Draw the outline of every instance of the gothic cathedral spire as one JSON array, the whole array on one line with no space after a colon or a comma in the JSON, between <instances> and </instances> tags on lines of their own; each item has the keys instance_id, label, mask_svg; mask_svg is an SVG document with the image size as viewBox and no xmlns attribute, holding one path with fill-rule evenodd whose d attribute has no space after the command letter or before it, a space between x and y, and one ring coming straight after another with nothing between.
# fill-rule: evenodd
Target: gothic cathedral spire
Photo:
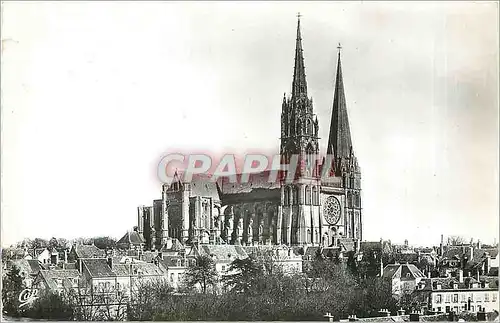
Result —
<instances>
[{"instance_id":1,"label":"gothic cathedral spire","mask_svg":"<svg viewBox=\"0 0 500 323\"><path fill-rule=\"evenodd\" d=\"M303 54L302 41L300 27L300 14L298 14L297 29L296 45L295 54L295 62L293 79L292 86L292 98L298 98L303 97L307 98L307 87L304 62Z\"/></svg>"},{"instance_id":2,"label":"gothic cathedral spire","mask_svg":"<svg viewBox=\"0 0 500 323\"><path fill-rule=\"evenodd\" d=\"M342 73L341 60L340 45L339 43L339 48L337 68L336 81L334 94L334 98L329 136L327 150L327 154L333 154L336 161L340 159L350 158L352 151L352 144L345 97Z\"/></svg>"}]
</instances>

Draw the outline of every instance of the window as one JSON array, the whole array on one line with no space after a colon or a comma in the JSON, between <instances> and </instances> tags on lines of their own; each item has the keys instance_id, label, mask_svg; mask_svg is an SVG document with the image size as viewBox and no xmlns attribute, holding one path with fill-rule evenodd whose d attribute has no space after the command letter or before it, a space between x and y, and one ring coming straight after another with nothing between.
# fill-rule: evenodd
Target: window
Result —
<instances>
[{"instance_id":1,"label":"window","mask_svg":"<svg viewBox=\"0 0 500 323\"><path fill-rule=\"evenodd\" d=\"M306 239L307 243L311 243L311 231L309 228L307 231L307 235Z\"/></svg>"},{"instance_id":2,"label":"window","mask_svg":"<svg viewBox=\"0 0 500 323\"><path fill-rule=\"evenodd\" d=\"M471 306L471 312L474 312L475 310L474 306Z\"/></svg>"},{"instance_id":3,"label":"window","mask_svg":"<svg viewBox=\"0 0 500 323\"><path fill-rule=\"evenodd\" d=\"M492 301L495 302L497 301L497 295L498 294L494 293L492 295Z\"/></svg>"},{"instance_id":4,"label":"window","mask_svg":"<svg viewBox=\"0 0 500 323\"><path fill-rule=\"evenodd\" d=\"M290 200L291 194L290 190L291 191L290 187L285 187L284 192L284 205L290 205L291 199Z\"/></svg>"},{"instance_id":5,"label":"window","mask_svg":"<svg viewBox=\"0 0 500 323\"><path fill-rule=\"evenodd\" d=\"M461 302L464 303L466 302L466 297L465 293L462 293L460 299L461 297Z\"/></svg>"},{"instance_id":6,"label":"window","mask_svg":"<svg viewBox=\"0 0 500 323\"><path fill-rule=\"evenodd\" d=\"M311 203L311 188L310 186L306 186L305 189L305 203L306 205L310 205Z\"/></svg>"},{"instance_id":7,"label":"window","mask_svg":"<svg viewBox=\"0 0 500 323\"><path fill-rule=\"evenodd\" d=\"M179 259L177 259L177 267L181 267L181 260Z\"/></svg>"},{"instance_id":8,"label":"window","mask_svg":"<svg viewBox=\"0 0 500 323\"><path fill-rule=\"evenodd\" d=\"M437 312L441 312L441 307L437 307Z\"/></svg>"},{"instance_id":9,"label":"window","mask_svg":"<svg viewBox=\"0 0 500 323\"><path fill-rule=\"evenodd\" d=\"M222 268L221 266L223 273L226 269L225 265L222 265Z\"/></svg>"},{"instance_id":10,"label":"window","mask_svg":"<svg viewBox=\"0 0 500 323\"><path fill-rule=\"evenodd\" d=\"M313 205L317 205L319 204L318 201L317 190L316 186L313 186L312 191L312 203Z\"/></svg>"},{"instance_id":11,"label":"window","mask_svg":"<svg viewBox=\"0 0 500 323\"><path fill-rule=\"evenodd\" d=\"M441 294L437 294L436 296L435 294L435 302L439 304L440 303L442 303L442 296Z\"/></svg>"},{"instance_id":12,"label":"window","mask_svg":"<svg viewBox=\"0 0 500 323\"><path fill-rule=\"evenodd\" d=\"M471 301L472 303L474 300L474 295L475 294L471 293L469 294L469 298Z\"/></svg>"},{"instance_id":13,"label":"window","mask_svg":"<svg viewBox=\"0 0 500 323\"><path fill-rule=\"evenodd\" d=\"M171 273L170 276L170 282L174 282L174 273Z\"/></svg>"},{"instance_id":14,"label":"window","mask_svg":"<svg viewBox=\"0 0 500 323\"><path fill-rule=\"evenodd\" d=\"M453 294L453 303L458 303L458 294Z\"/></svg>"},{"instance_id":15,"label":"window","mask_svg":"<svg viewBox=\"0 0 500 323\"><path fill-rule=\"evenodd\" d=\"M450 311L450 306L446 306L446 313L449 313Z\"/></svg>"},{"instance_id":16,"label":"window","mask_svg":"<svg viewBox=\"0 0 500 323\"><path fill-rule=\"evenodd\" d=\"M445 302L448 303L452 302L451 301L451 294L446 294L445 298ZM448 310L447 311L448 313Z\"/></svg>"},{"instance_id":17,"label":"window","mask_svg":"<svg viewBox=\"0 0 500 323\"><path fill-rule=\"evenodd\" d=\"M299 204L298 195L299 195L298 193L298 189L297 187L293 187L292 190L292 204L296 205Z\"/></svg>"},{"instance_id":18,"label":"window","mask_svg":"<svg viewBox=\"0 0 500 323\"><path fill-rule=\"evenodd\" d=\"M485 293L484 297L484 301L487 302L489 302L489 293Z\"/></svg>"}]
</instances>

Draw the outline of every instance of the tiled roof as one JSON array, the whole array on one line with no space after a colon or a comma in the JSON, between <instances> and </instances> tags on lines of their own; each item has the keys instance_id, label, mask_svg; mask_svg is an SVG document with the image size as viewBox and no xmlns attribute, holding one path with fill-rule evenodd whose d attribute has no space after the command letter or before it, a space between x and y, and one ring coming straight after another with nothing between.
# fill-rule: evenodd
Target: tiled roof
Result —
<instances>
[{"instance_id":1,"label":"tiled roof","mask_svg":"<svg viewBox=\"0 0 500 323\"><path fill-rule=\"evenodd\" d=\"M119 264L113 265L113 271L116 276L123 276L138 275L138 274L150 276L160 276L166 273L158 266L152 263L134 263L132 264Z\"/></svg>"},{"instance_id":2,"label":"tiled roof","mask_svg":"<svg viewBox=\"0 0 500 323\"><path fill-rule=\"evenodd\" d=\"M57 289L62 287L69 288L74 286L73 282L69 279L79 278L80 274L78 270L70 269L64 270L40 270L40 274L48 285L50 289ZM62 286L58 286L57 280L62 280Z\"/></svg>"},{"instance_id":3,"label":"tiled roof","mask_svg":"<svg viewBox=\"0 0 500 323\"><path fill-rule=\"evenodd\" d=\"M83 245L75 244L73 247L78 258L100 258L105 257L105 251L96 247L95 245Z\"/></svg>"},{"instance_id":4,"label":"tiled roof","mask_svg":"<svg viewBox=\"0 0 500 323\"><path fill-rule=\"evenodd\" d=\"M194 255L204 255L215 256L217 260L233 260L237 258L241 258L240 259L248 257L247 253L245 251L241 246L235 245L209 245L203 244L194 250Z\"/></svg>"},{"instance_id":5,"label":"tiled roof","mask_svg":"<svg viewBox=\"0 0 500 323\"><path fill-rule=\"evenodd\" d=\"M410 263L414 263L418 262L418 254L416 253L394 253L393 256L393 260L400 263L406 263L406 262Z\"/></svg>"},{"instance_id":6,"label":"tiled roof","mask_svg":"<svg viewBox=\"0 0 500 323\"><path fill-rule=\"evenodd\" d=\"M383 273L383 278L406 278L408 273L412 279L421 278L426 277L415 265L411 264L389 264L384 268Z\"/></svg>"},{"instance_id":7,"label":"tiled roof","mask_svg":"<svg viewBox=\"0 0 500 323\"><path fill-rule=\"evenodd\" d=\"M178 260L180 260L180 267L186 267L185 260L186 260L184 257L180 256L163 256L163 259L160 259L158 260L161 265L162 265L164 269L168 269L170 267L179 267L178 264Z\"/></svg>"},{"instance_id":8,"label":"tiled roof","mask_svg":"<svg viewBox=\"0 0 500 323\"><path fill-rule=\"evenodd\" d=\"M41 267L39 261L35 259L19 259L21 260L17 260L13 261L12 265L18 267L22 271L29 275L34 275L38 273L41 269Z\"/></svg>"},{"instance_id":9,"label":"tiled roof","mask_svg":"<svg viewBox=\"0 0 500 323\"><path fill-rule=\"evenodd\" d=\"M84 259L82 260L83 264L87 269L88 270L91 277L111 277L115 276L114 272L112 270L109 266L106 259L102 259L97 258L93 259Z\"/></svg>"},{"instance_id":10,"label":"tiled roof","mask_svg":"<svg viewBox=\"0 0 500 323\"><path fill-rule=\"evenodd\" d=\"M300 249L286 246L272 245L259 245L257 246L243 246L241 247L246 253L248 255L255 253L258 253L259 251L264 252L271 252L275 254L280 251L288 253L290 250L291 252L290 256L301 256Z\"/></svg>"},{"instance_id":11,"label":"tiled roof","mask_svg":"<svg viewBox=\"0 0 500 323\"><path fill-rule=\"evenodd\" d=\"M122 245L127 245L131 244L137 246L144 244L144 239L142 235L135 231L131 231L133 232L127 232L117 243L117 244Z\"/></svg>"},{"instance_id":12,"label":"tiled roof","mask_svg":"<svg viewBox=\"0 0 500 323\"><path fill-rule=\"evenodd\" d=\"M425 278L421 280L419 284L421 284L424 286L422 290L426 291L433 290L449 290L454 289L454 285L456 284L458 289L482 289L481 285L480 283L486 281L490 284L488 288L498 288L498 277L481 277L479 281L472 277L464 277L463 282L459 282L458 278L452 277L447 277L445 278ZM475 283L479 283L477 288L471 288L471 284ZM441 288L437 289L437 284L441 284Z\"/></svg>"},{"instance_id":13,"label":"tiled roof","mask_svg":"<svg viewBox=\"0 0 500 323\"><path fill-rule=\"evenodd\" d=\"M219 186L221 190L224 195L249 193L255 190L280 190L280 184L278 180L273 181L269 182L270 175L270 171L264 171L264 172L249 174L249 180L243 183L239 180L235 183L231 183L229 178L225 177L221 178L217 181ZM238 178L243 174L237 174Z\"/></svg>"}]
</instances>

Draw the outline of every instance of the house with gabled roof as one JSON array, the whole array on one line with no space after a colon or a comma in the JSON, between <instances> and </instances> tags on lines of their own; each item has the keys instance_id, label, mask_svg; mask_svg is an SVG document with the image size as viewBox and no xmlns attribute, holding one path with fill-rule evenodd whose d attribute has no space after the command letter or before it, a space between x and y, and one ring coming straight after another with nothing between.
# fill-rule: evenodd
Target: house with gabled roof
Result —
<instances>
[{"instance_id":1,"label":"house with gabled roof","mask_svg":"<svg viewBox=\"0 0 500 323\"><path fill-rule=\"evenodd\" d=\"M70 262L74 262L78 260L78 259L101 258L105 258L106 254L105 250L100 249L94 245L92 245L74 244L71 248L70 252L68 256L68 261Z\"/></svg>"},{"instance_id":2,"label":"house with gabled roof","mask_svg":"<svg viewBox=\"0 0 500 323\"><path fill-rule=\"evenodd\" d=\"M117 248L124 249L134 249L141 250L144 248L145 242L143 235L137 231L137 227L132 231L127 231L127 233L121 238L117 241Z\"/></svg>"},{"instance_id":3,"label":"house with gabled roof","mask_svg":"<svg viewBox=\"0 0 500 323\"><path fill-rule=\"evenodd\" d=\"M398 298L405 293L412 293L416 286L425 276L415 265L406 263L407 264L390 264L384 267L382 277L391 281L392 285L392 293L395 298Z\"/></svg>"},{"instance_id":4,"label":"house with gabled roof","mask_svg":"<svg viewBox=\"0 0 500 323\"><path fill-rule=\"evenodd\" d=\"M49 291L60 293L64 291L75 290L79 287L79 283L81 278L81 275L79 271L74 269L51 269L49 270L40 270L37 275L33 283L33 287L42 290L51 290Z\"/></svg>"},{"instance_id":5,"label":"house with gabled roof","mask_svg":"<svg viewBox=\"0 0 500 323\"><path fill-rule=\"evenodd\" d=\"M464 277L462 270L459 270L457 277L435 278L423 278L417 285L414 294L422 303L423 307L428 311L437 312L448 313L452 311L456 313L465 312L469 312L473 313L481 311L489 312L498 311L499 303L498 277L479 276L473 277L470 276Z\"/></svg>"}]
</instances>

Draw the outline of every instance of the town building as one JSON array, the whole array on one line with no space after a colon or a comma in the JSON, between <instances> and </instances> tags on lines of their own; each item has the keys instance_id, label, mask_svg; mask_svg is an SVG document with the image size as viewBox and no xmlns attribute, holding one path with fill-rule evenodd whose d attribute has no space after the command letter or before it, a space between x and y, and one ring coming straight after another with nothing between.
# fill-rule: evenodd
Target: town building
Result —
<instances>
[{"instance_id":1,"label":"town building","mask_svg":"<svg viewBox=\"0 0 500 323\"><path fill-rule=\"evenodd\" d=\"M392 285L392 293L394 297L399 298L404 294L411 294L415 289L417 285L425 276L415 265L411 264L390 264L385 266L383 270L382 277L391 281Z\"/></svg>"},{"instance_id":2,"label":"town building","mask_svg":"<svg viewBox=\"0 0 500 323\"><path fill-rule=\"evenodd\" d=\"M456 313L468 311L472 313L481 311L488 312L498 311L499 307L498 300L499 295L498 282L498 277L464 277L462 271L459 271L458 277L442 278L424 278L418 283L414 293L422 303L427 311L448 313L452 311Z\"/></svg>"},{"instance_id":3,"label":"town building","mask_svg":"<svg viewBox=\"0 0 500 323\"><path fill-rule=\"evenodd\" d=\"M298 155L300 159L296 180L291 183L280 181L269 182L269 172L252 174L248 182L231 183L226 177L213 182L206 176L195 176L191 182L177 175L172 183L163 185L161 199L154 200L152 206L138 206L138 232L143 235L147 249L161 250L167 238L175 238L185 245L198 243L254 245L258 244L291 245L321 245L326 247L336 244L337 238L362 239L361 171L352 144L343 79L340 49L338 54L336 77L330 128L327 148L321 151L319 145L319 127L312 100L308 94L299 17L297 28L295 59L291 95L283 97L281 109L281 132L280 153L283 163L288 163L293 155ZM322 154L333 156L332 164L328 163L328 157L317 169L305 156ZM332 177L327 180L321 179L321 172L325 167Z\"/></svg>"},{"instance_id":4,"label":"town building","mask_svg":"<svg viewBox=\"0 0 500 323\"><path fill-rule=\"evenodd\" d=\"M50 269L48 270L40 270L37 275L33 282L33 287L39 290L52 291L50 292L60 293L78 289L81 276L79 271L74 269L65 270L59 269Z\"/></svg>"}]
</instances>

